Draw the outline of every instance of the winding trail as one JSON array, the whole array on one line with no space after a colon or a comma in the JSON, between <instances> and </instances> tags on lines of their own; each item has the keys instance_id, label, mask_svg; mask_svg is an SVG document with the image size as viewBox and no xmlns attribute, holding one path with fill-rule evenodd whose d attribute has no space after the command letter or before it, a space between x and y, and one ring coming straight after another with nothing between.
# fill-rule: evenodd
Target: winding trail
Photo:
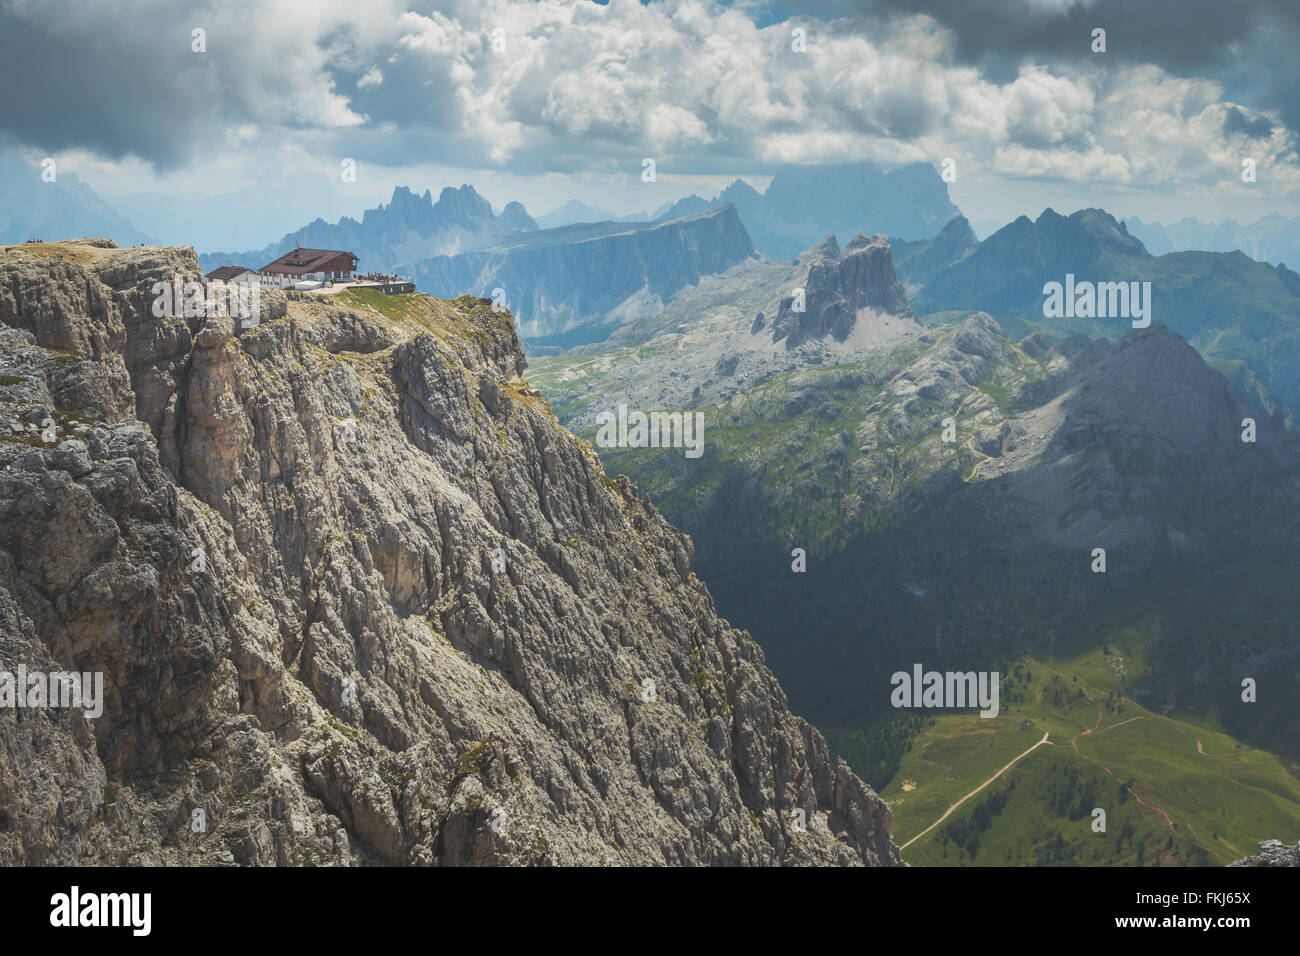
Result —
<instances>
[{"instance_id":1,"label":"winding trail","mask_svg":"<svg viewBox=\"0 0 1300 956\"><path fill-rule=\"evenodd\" d=\"M1042 739L1009 762L981 785L968 793L955 803L950 806L947 810L938 820L909 840L900 847L900 852L904 850L914 842L924 836L939 825L964 803L991 784L1013 766L1034 750L1046 743L1050 745L1049 732L1045 732Z\"/></svg>"},{"instance_id":2,"label":"winding trail","mask_svg":"<svg viewBox=\"0 0 1300 956\"><path fill-rule=\"evenodd\" d=\"M974 481L978 476L980 468L986 461L992 460L992 457L980 451L974 447L974 437L968 435L966 439L965 448L974 455L978 456L969 475L962 480L968 483Z\"/></svg>"},{"instance_id":3,"label":"winding trail","mask_svg":"<svg viewBox=\"0 0 1300 956\"><path fill-rule=\"evenodd\" d=\"M1237 756L1240 752L1208 753L1204 750L1202 741L1189 731L1168 718L1139 714L1103 727L1104 707L1083 688L1085 699L1098 708L1094 726L1074 735L1070 742L1075 753L1079 754L1078 740L1084 736L1103 733L1149 716L1166 723L1194 741L1198 755L1214 758ZM1045 732L1041 740L1013 759L982 784L951 805L938 820L900 846L900 852L939 826L962 805L1000 777L1031 752L1044 744L1055 745L1049 739L1050 732ZM1147 793L1148 800L1131 784L1127 790L1138 804L1155 815L1157 821L1165 823L1172 831L1177 829L1172 816L1153 802L1154 794ZM1083 758L1098 767L1120 784L1125 782L1108 767L1093 758ZM1188 821L1184 827L1189 831L1193 843L1210 853L1210 848L1203 845L1200 836ZM1216 840L1240 856L1236 847L1221 838ZM968 481L975 476L982 461L978 461ZM964 735L952 734L939 739Z\"/></svg>"},{"instance_id":4,"label":"winding trail","mask_svg":"<svg viewBox=\"0 0 1300 956\"><path fill-rule=\"evenodd\" d=\"M1204 752L1202 741L1185 729L1167 718L1161 718L1172 727L1185 735L1190 737L1195 742L1198 754L1203 756L1215 758L1222 757L1227 757L1239 755L1239 751L1231 751L1224 753L1215 753L1213 754Z\"/></svg>"},{"instance_id":5,"label":"winding trail","mask_svg":"<svg viewBox=\"0 0 1300 956\"><path fill-rule=\"evenodd\" d=\"M1080 736L1084 736L1092 733L1099 727L1103 717L1103 708L1087 692L1085 687L1084 692L1085 698L1091 703L1097 706L1097 717L1093 727L1085 730L1071 739L1071 744L1076 754L1079 754L1077 742Z\"/></svg>"},{"instance_id":6,"label":"winding trail","mask_svg":"<svg viewBox=\"0 0 1300 956\"><path fill-rule=\"evenodd\" d=\"M1169 814L1159 807L1143 799L1134 786L1130 785L1128 791L1139 805L1151 810L1156 814L1157 820L1166 823L1172 830L1176 829L1173 821ZM1098 763L1102 770L1122 785L1124 781L1106 766Z\"/></svg>"}]
</instances>

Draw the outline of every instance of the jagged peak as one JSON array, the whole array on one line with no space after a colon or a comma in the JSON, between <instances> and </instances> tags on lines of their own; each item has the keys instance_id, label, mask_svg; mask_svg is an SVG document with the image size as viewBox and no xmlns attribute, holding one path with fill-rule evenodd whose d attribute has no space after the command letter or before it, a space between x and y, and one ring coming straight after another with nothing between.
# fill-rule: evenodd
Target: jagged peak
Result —
<instances>
[{"instance_id":1,"label":"jagged peak","mask_svg":"<svg viewBox=\"0 0 1300 956\"><path fill-rule=\"evenodd\" d=\"M834 235L829 236L800 256L795 262L807 270L802 282L805 290L804 311L796 311L793 294L781 298L772 328L773 342L785 339L787 348L793 348L810 339L829 337L842 341L850 335L857 323L860 310L871 309L895 315L911 316L904 288L895 275L890 244L884 233L868 237L859 233L841 253ZM752 331L764 327L756 318Z\"/></svg>"},{"instance_id":2,"label":"jagged peak","mask_svg":"<svg viewBox=\"0 0 1300 956\"><path fill-rule=\"evenodd\" d=\"M730 183L719 195L719 200L725 201L726 197L734 197L738 195L747 198L761 198L761 194L756 189L743 179L737 178Z\"/></svg>"},{"instance_id":3,"label":"jagged peak","mask_svg":"<svg viewBox=\"0 0 1300 956\"><path fill-rule=\"evenodd\" d=\"M805 263L821 258L838 258L841 251L836 235L831 234L819 241L796 257L796 262Z\"/></svg>"},{"instance_id":4,"label":"jagged peak","mask_svg":"<svg viewBox=\"0 0 1300 956\"><path fill-rule=\"evenodd\" d=\"M877 248L881 247L890 248L888 237L881 232L869 237L859 232L844 250L847 253L869 248Z\"/></svg>"},{"instance_id":5,"label":"jagged peak","mask_svg":"<svg viewBox=\"0 0 1300 956\"><path fill-rule=\"evenodd\" d=\"M937 235L946 239L956 238L962 240L978 241L968 219L963 215L958 215L945 224Z\"/></svg>"}]
</instances>

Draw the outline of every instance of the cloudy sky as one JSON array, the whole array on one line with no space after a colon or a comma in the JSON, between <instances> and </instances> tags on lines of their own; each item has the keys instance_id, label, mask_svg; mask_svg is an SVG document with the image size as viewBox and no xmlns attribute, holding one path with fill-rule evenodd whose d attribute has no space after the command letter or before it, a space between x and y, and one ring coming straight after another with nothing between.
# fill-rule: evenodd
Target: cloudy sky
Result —
<instances>
[{"instance_id":1,"label":"cloudy sky","mask_svg":"<svg viewBox=\"0 0 1300 956\"><path fill-rule=\"evenodd\" d=\"M357 214L403 184L419 190L471 182L498 206L518 198L536 215L575 197L623 213L652 208L688 192L711 193L739 175L761 188L780 164L870 159L886 165L956 160L952 197L977 223L1098 204L1121 216L1252 220L1273 210L1300 215L1300 172L1295 131L1300 128L1300 4L1284 0L845 0L776 2L521 0L218 0L193 6L169 0L0 0L0 77L9 95L0 114L0 147L35 160L51 155L129 215L148 233L187 216L222 217L259 245L317 215ZM657 159L657 183L639 180L644 157ZM1241 160L1255 160L1257 182L1241 182ZM357 162L356 183L340 181L343 159ZM1105 52L1093 52L1097 28L1105 29ZM205 52L195 52L194 30L203 30Z\"/></svg>"}]
</instances>

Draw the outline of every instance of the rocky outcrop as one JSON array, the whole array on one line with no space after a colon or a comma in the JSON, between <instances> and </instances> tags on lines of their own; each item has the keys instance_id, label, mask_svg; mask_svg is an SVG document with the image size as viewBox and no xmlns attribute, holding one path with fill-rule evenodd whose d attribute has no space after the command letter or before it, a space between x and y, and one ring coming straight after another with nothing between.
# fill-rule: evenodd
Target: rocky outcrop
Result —
<instances>
[{"instance_id":1,"label":"rocky outcrop","mask_svg":"<svg viewBox=\"0 0 1300 956\"><path fill-rule=\"evenodd\" d=\"M199 255L199 263L205 272L224 265L240 265L256 270L294 248L344 249L357 254L361 271L391 271L400 264L429 256L455 253L488 245L517 232L537 229L521 204L509 202L500 217L494 216L491 204L468 183L457 188L445 187L435 201L429 189L421 195L404 186L395 187L390 202L365 211L360 221L347 216L332 224L320 218L262 249L243 252L216 252Z\"/></svg>"},{"instance_id":2,"label":"rocky outcrop","mask_svg":"<svg viewBox=\"0 0 1300 956\"><path fill-rule=\"evenodd\" d=\"M723 204L698 215L657 222L613 222L578 224L533 232L497 247L453 256L442 256L417 262L413 267L418 289L436 295L454 295L466 291L492 297L498 288L519 321L521 334L531 341L568 334L567 344L603 339L609 324L617 325L623 314L656 314L680 291L699 282L702 276L720 273L752 256L754 250L734 207ZM578 331L585 323L604 322L599 330Z\"/></svg>"},{"instance_id":3,"label":"rocky outcrop","mask_svg":"<svg viewBox=\"0 0 1300 956\"><path fill-rule=\"evenodd\" d=\"M511 201L505 206L499 219L500 223L507 228L516 231L534 231L539 228L537 223L527 212L523 204L516 201Z\"/></svg>"},{"instance_id":4,"label":"rocky outcrop","mask_svg":"<svg viewBox=\"0 0 1300 956\"><path fill-rule=\"evenodd\" d=\"M1256 867L1265 866L1288 867L1300 867L1300 842L1295 846L1288 846L1277 840L1266 840L1260 842L1260 853L1244 858L1228 865L1232 867Z\"/></svg>"},{"instance_id":5,"label":"rocky outcrop","mask_svg":"<svg viewBox=\"0 0 1300 956\"><path fill-rule=\"evenodd\" d=\"M789 350L811 339L831 337L841 342L850 335L862 311L866 310L911 317L903 285L895 278L889 241L883 234L869 238L859 235L841 252L832 234L802 255L798 262L808 264L802 299L796 290L782 297L773 327L772 342L784 340ZM756 317L755 328L761 327Z\"/></svg>"},{"instance_id":6,"label":"rocky outcrop","mask_svg":"<svg viewBox=\"0 0 1300 956\"><path fill-rule=\"evenodd\" d=\"M93 720L68 707L0 708L0 864L898 864L887 807L829 752L819 732L792 714L757 645L717 617L710 595L691 571L692 546L625 480L605 477L591 447L559 426L546 404L520 377L526 365L510 316L481 299L348 297L288 302L269 294L260 326L238 331L226 317L154 318L152 284L199 271L191 250L64 244L0 251L0 670L101 672L105 679L103 715Z\"/></svg>"}]
</instances>

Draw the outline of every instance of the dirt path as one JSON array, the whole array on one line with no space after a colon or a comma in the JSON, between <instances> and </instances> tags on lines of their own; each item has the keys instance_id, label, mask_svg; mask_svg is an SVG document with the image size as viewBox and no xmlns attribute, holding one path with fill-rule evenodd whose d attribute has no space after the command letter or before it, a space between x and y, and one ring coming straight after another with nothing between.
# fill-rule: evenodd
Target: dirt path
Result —
<instances>
[{"instance_id":1,"label":"dirt path","mask_svg":"<svg viewBox=\"0 0 1300 956\"><path fill-rule=\"evenodd\" d=\"M1045 732L1043 738L1007 764L982 784L951 805L939 819L902 845L900 852L940 825L963 804L991 784L1031 752L1044 744L1053 745L1049 739L1049 733ZM1104 718L1104 708L1084 690L1086 700L1098 707L1094 726L1071 737L1071 745L1075 753L1080 755L1077 742L1081 737L1094 733L1103 733L1148 716L1143 714L1136 715L1103 728L1099 727ZM1154 813L1158 821L1164 821L1173 831L1174 823L1169 813L1147 800L1131 785L1128 792L1138 804ZM1210 754L1205 752L1201 741L1193 735L1167 718L1160 718L1196 742L1197 753L1207 757L1232 757L1234 753ZM1084 757L1122 785L1123 780L1106 766L1090 758ZM1199 836L1189 822L1187 827L1195 844L1201 845ZM1226 840L1220 840L1225 845L1237 852Z\"/></svg>"},{"instance_id":2,"label":"dirt path","mask_svg":"<svg viewBox=\"0 0 1300 956\"><path fill-rule=\"evenodd\" d=\"M1084 689L1085 698L1091 703L1097 706L1097 717L1093 727L1085 730L1071 739L1071 744L1076 754L1079 754L1077 742L1080 736L1084 736L1092 733L1099 727L1103 717L1103 707L1099 704Z\"/></svg>"},{"instance_id":3,"label":"dirt path","mask_svg":"<svg viewBox=\"0 0 1300 956\"><path fill-rule=\"evenodd\" d=\"M1046 743L1050 745L1049 733L1045 732L1041 740L1013 759L977 788L971 791L949 807L947 811L934 823L908 841L899 848L900 852L938 826L952 814L960 806L992 783L1013 766L1034 750Z\"/></svg>"},{"instance_id":4,"label":"dirt path","mask_svg":"<svg viewBox=\"0 0 1300 956\"><path fill-rule=\"evenodd\" d=\"M978 476L980 468L984 462L991 460L991 456L989 456L975 448L973 436L967 436L965 447L969 451L974 455L979 456L974 463L971 473L963 480L968 483L974 481Z\"/></svg>"},{"instance_id":5,"label":"dirt path","mask_svg":"<svg viewBox=\"0 0 1300 956\"><path fill-rule=\"evenodd\" d=\"M1144 719L1146 715L1137 715L1122 721L1118 722L1100 730L1096 733L1103 733L1137 720Z\"/></svg>"},{"instance_id":6,"label":"dirt path","mask_svg":"<svg viewBox=\"0 0 1300 956\"><path fill-rule=\"evenodd\" d=\"M1095 733L1102 733L1128 723L1134 720L1142 719L1145 715L1138 715L1111 725L1103 729L1099 729L1104 713L1103 708L1084 688L1084 695L1087 700L1098 708L1097 717L1093 727L1075 735L1071 740L1071 744L1076 754L1079 754L1077 742L1080 737ZM1127 699L1121 697L1121 704Z\"/></svg>"},{"instance_id":7,"label":"dirt path","mask_svg":"<svg viewBox=\"0 0 1300 956\"><path fill-rule=\"evenodd\" d=\"M1129 793L1139 805L1154 812L1158 821L1164 821L1172 830L1176 830L1174 822L1168 813L1153 803L1150 803L1139 794L1134 786L1129 786ZM1206 754L1199 739L1166 718L1160 718L1195 741L1198 753L1206 757L1231 756L1231 754ZM1210 848L1203 845L1200 837L1191 823L1185 822L1184 826L1190 833L1194 844L1210 853ZM1140 714L1109 726L1096 732L1103 733L1137 720L1143 719L1146 715ZM1113 779L1123 784L1123 780L1107 767L1091 760ZM1071 739L1076 753L1078 754L1077 739L1093 731L1087 730ZM1238 852L1227 840L1221 840L1223 844L1233 850L1234 853ZM1085 692L1085 696L1092 700Z\"/></svg>"},{"instance_id":8,"label":"dirt path","mask_svg":"<svg viewBox=\"0 0 1300 956\"><path fill-rule=\"evenodd\" d=\"M1156 815L1157 820L1165 822L1173 830L1174 824L1171 817L1159 807L1144 800L1133 785L1128 788L1129 794L1142 806L1153 811ZM1097 764L1106 773L1122 785L1124 781L1106 766Z\"/></svg>"},{"instance_id":9,"label":"dirt path","mask_svg":"<svg viewBox=\"0 0 1300 956\"><path fill-rule=\"evenodd\" d=\"M1164 717L1166 723L1170 724L1175 729L1189 737L1195 742L1198 754L1203 756L1216 758L1234 756L1238 751L1232 751L1225 753L1220 753L1212 754L1204 752L1202 741L1180 726Z\"/></svg>"}]
</instances>

